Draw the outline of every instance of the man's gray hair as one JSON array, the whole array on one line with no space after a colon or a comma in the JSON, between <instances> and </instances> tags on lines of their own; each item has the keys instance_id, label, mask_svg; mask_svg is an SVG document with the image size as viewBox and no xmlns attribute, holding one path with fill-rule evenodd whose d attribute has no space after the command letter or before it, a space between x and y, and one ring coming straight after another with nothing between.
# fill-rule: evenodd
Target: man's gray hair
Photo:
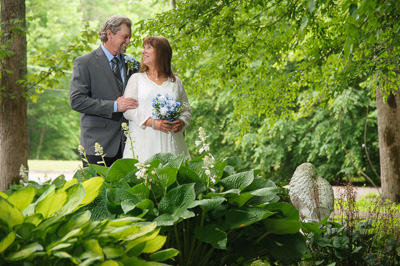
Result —
<instances>
[{"instance_id":1,"label":"man's gray hair","mask_svg":"<svg viewBox=\"0 0 400 266\"><path fill-rule=\"evenodd\" d=\"M122 24L126 24L130 29L132 25L132 21L128 18L124 16L120 15L113 15L106 21L101 29L98 34L100 39L103 43L107 41L108 40L107 35L107 30L111 30L112 33L116 35L117 31L121 30L121 26Z\"/></svg>"}]
</instances>

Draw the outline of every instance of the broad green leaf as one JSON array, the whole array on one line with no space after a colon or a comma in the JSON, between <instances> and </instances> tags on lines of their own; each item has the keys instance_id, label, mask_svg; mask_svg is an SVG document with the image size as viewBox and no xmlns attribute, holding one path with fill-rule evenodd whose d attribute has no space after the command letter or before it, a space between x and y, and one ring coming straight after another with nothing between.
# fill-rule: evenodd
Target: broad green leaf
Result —
<instances>
[{"instance_id":1,"label":"broad green leaf","mask_svg":"<svg viewBox=\"0 0 400 266\"><path fill-rule=\"evenodd\" d=\"M130 191L134 196L141 200L144 200L149 198L150 191L148 187L143 184L138 184L131 188Z\"/></svg>"},{"instance_id":2,"label":"broad green leaf","mask_svg":"<svg viewBox=\"0 0 400 266\"><path fill-rule=\"evenodd\" d=\"M12 261L17 261L22 260L27 258L31 255L37 251L42 251L43 249L43 248L39 243L35 242L24 247L20 250L15 252L10 253L6 258L7 260Z\"/></svg>"},{"instance_id":3,"label":"broad green leaf","mask_svg":"<svg viewBox=\"0 0 400 266\"><path fill-rule=\"evenodd\" d=\"M2 197L0 197L0 220L1 220L8 225L11 230L15 225L16 225L20 224L24 222L24 219L22 213L17 208L10 204L7 200Z\"/></svg>"},{"instance_id":4,"label":"broad green leaf","mask_svg":"<svg viewBox=\"0 0 400 266\"><path fill-rule=\"evenodd\" d=\"M139 232L138 237L135 237L131 236L131 240L128 240L126 247L127 250L129 250L145 242L153 239L159 234L160 228L157 228L159 229L149 231L144 234L141 232ZM143 245L140 249L140 253L141 252L144 247Z\"/></svg>"},{"instance_id":5,"label":"broad green leaf","mask_svg":"<svg viewBox=\"0 0 400 266\"><path fill-rule=\"evenodd\" d=\"M111 166L106 174L106 180L109 182L116 182L121 179L127 176L128 175L133 175L133 173L137 171L137 169L134 165L139 161L135 159L123 158L125 159L120 159L118 160Z\"/></svg>"},{"instance_id":6,"label":"broad green leaf","mask_svg":"<svg viewBox=\"0 0 400 266\"><path fill-rule=\"evenodd\" d=\"M110 260L108 260L103 262L99 265L104 266L121 266L119 265L121 264L116 261Z\"/></svg>"},{"instance_id":7,"label":"broad green leaf","mask_svg":"<svg viewBox=\"0 0 400 266\"><path fill-rule=\"evenodd\" d=\"M255 197L250 193L241 193L240 195L229 197L228 201L229 201L230 204L235 205L241 207L248 201L252 198Z\"/></svg>"},{"instance_id":8,"label":"broad green leaf","mask_svg":"<svg viewBox=\"0 0 400 266\"><path fill-rule=\"evenodd\" d=\"M244 189L252 183L254 179L254 173L252 169L251 171L238 173L227 177L222 179L217 184L223 186L225 190L238 189L242 190Z\"/></svg>"},{"instance_id":9,"label":"broad green leaf","mask_svg":"<svg viewBox=\"0 0 400 266\"><path fill-rule=\"evenodd\" d=\"M159 235L154 238L147 241L146 240L146 244L142 252L145 253L153 253L161 249L165 242L167 238L168 237L164 236Z\"/></svg>"},{"instance_id":10,"label":"broad green leaf","mask_svg":"<svg viewBox=\"0 0 400 266\"><path fill-rule=\"evenodd\" d=\"M96 177L83 181L82 184L85 190L85 196L78 207L76 208L79 208L85 206L94 200L99 194L101 190L104 183L104 178L100 177Z\"/></svg>"},{"instance_id":11,"label":"broad green leaf","mask_svg":"<svg viewBox=\"0 0 400 266\"><path fill-rule=\"evenodd\" d=\"M193 202L195 199L194 183L190 184L185 184L177 187L171 190L162 198L160 202L159 207L160 214L168 213L174 215L187 209Z\"/></svg>"},{"instance_id":12,"label":"broad green leaf","mask_svg":"<svg viewBox=\"0 0 400 266\"><path fill-rule=\"evenodd\" d=\"M90 164L90 168L91 168L95 169L98 174L99 175L104 178L107 176L107 173L109 169L109 167L102 165L94 164Z\"/></svg>"},{"instance_id":13,"label":"broad green leaf","mask_svg":"<svg viewBox=\"0 0 400 266\"><path fill-rule=\"evenodd\" d=\"M227 200L223 197L218 196L216 197L215 197L208 199L197 200L192 203L188 208L193 208L197 206L201 206L207 211L209 211L216 208L223 203L223 202Z\"/></svg>"},{"instance_id":14,"label":"broad green leaf","mask_svg":"<svg viewBox=\"0 0 400 266\"><path fill-rule=\"evenodd\" d=\"M102 257L104 256L103 254L103 250L99 243L100 242L96 239L90 239L83 242L83 245L87 251L93 252L93 253L98 255Z\"/></svg>"},{"instance_id":15,"label":"broad green leaf","mask_svg":"<svg viewBox=\"0 0 400 266\"><path fill-rule=\"evenodd\" d=\"M265 206L266 209L272 212L276 212L276 215L280 218L288 218L293 220L298 221L300 217L299 215L299 211L292 205L287 203L281 202L274 202L276 203L271 203Z\"/></svg>"},{"instance_id":16,"label":"broad green leaf","mask_svg":"<svg viewBox=\"0 0 400 266\"><path fill-rule=\"evenodd\" d=\"M154 221L158 223L156 224L159 226L170 226L174 225L175 222L179 220L179 217L168 213L164 213L155 218Z\"/></svg>"},{"instance_id":17,"label":"broad green leaf","mask_svg":"<svg viewBox=\"0 0 400 266\"><path fill-rule=\"evenodd\" d=\"M97 171L94 169L89 167L85 167L85 168L77 170L74 175L72 180L75 179L79 180L81 182L83 181L97 176Z\"/></svg>"},{"instance_id":18,"label":"broad green leaf","mask_svg":"<svg viewBox=\"0 0 400 266\"><path fill-rule=\"evenodd\" d=\"M103 246L103 251L107 259L112 259L124 256L125 255L125 251L120 247L115 247L105 246L104 248Z\"/></svg>"},{"instance_id":19,"label":"broad green leaf","mask_svg":"<svg viewBox=\"0 0 400 266\"><path fill-rule=\"evenodd\" d=\"M63 215L68 214L72 212L77 208L84 198L85 196L85 191L83 185L79 183L79 184L74 185L66 190L68 197L67 201L61 209L57 211L57 215Z\"/></svg>"},{"instance_id":20,"label":"broad green leaf","mask_svg":"<svg viewBox=\"0 0 400 266\"><path fill-rule=\"evenodd\" d=\"M7 199L8 197L8 195L1 191L0 192L0 197L4 197L2 198Z\"/></svg>"},{"instance_id":21,"label":"broad green leaf","mask_svg":"<svg viewBox=\"0 0 400 266\"><path fill-rule=\"evenodd\" d=\"M36 205L35 212L40 214L42 215L44 219L46 219L63 207L63 206L66 202L68 197L68 195L65 191L61 190L51 194Z\"/></svg>"},{"instance_id":22,"label":"broad green leaf","mask_svg":"<svg viewBox=\"0 0 400 266\"><path fill-rule=\"evenodd\" d=\"M77 259L66 252L64 251L58 251L56 252L51 253L56 257L64 259L70 259L72 263L76 265L79 264L81 266L83 265L78 263L80 262Z\"/></svg>"},{"instance_id":23,"label":"broad green leaf","mask_svg":"<svg viewBox=\"0 0 400 266\"><path fill-rule=\"evenodd\" d=\"M30 216L29 216L25 218L25 222L28 223L35 224L33 225L38 226L43 220L43 216L40 214L35 214Z\"/></svg>"},{"instance_id":24,"label":"broad green leaf","mask_svg":"<svg viewBox=\"0 0 400 266\"><path fill-rule=\"evenodd\" d=\"M301 223L302 222L293 220L285 219L265 219L263 222L266 227L266 229L269 233L274 234L294 234L300 231Z\"/></svg>"},{"instance_id":25,"label":"broad green leaf","mask_svg":"<svg viewBox=\"0 0 400 266\"><path fill-rule=\"evenodd\" d=\"M80 212L75 214L71 217L70 217L66 223L59 227L58 232L57 230L57 235L61 237L65 235L72 230L82 227L84 224L90 220L91 215L89 211L83 211L85 212Z\"/></svg>"},{"instance_id":26,"label":"broad green leaf","mask_svg":"<svg viewBox=\"0 0 400 266\"><path fill-rule=\"evenodd\" d=\"M177 157L175 154L171 153L160 153L156 154L147 160L146 160L145 164L149 164L150 163L154 160L158 160L164 165L165 165Z\"/></svg>"},{"instance_id":27,"label":"broad green leaf","mask_svg":"<svg viewBox=\"0 0 400 266\"><path fill-rule=\"evenodd\" d=\"M307 250L307 246L305 241L303 237L299 234L277 235L272 234L265 238L263 242L267 252L279 261L286 263L292 263L301 258L305 254Z\"/></svg>"},{"instance_id":28,"label":"broad green leaf","mask_svg":"<svg viewBox=\"0 0 400 266\"><path fill-rule=\"evenodd\" d=\"M15 231L20 239L22 239L29 242L32 240L33 233L36 226L34 224L27 222L25 222L21 224L15 226Z\"/></svg>"},{"instance_id":29,"label":"broad green leaf","mask_svg":"<svg viewBox=\"0 0 400 266\"><path fill-rule=\"evenodd\" d=\"M179 254L179 251L175 249L171 248L170 249L166 249L164 250L158 251L150 255L150 259L153 261L159 261L157 262L165 261L174 257Z\"/></svg>"},{"instance_id":30,"label":"broad green leaf","mask_svg":"<svg viewBox=\"0 0 400 266\"><path fill-rule=\"evenodd\" d=\"M227 239L227 235L225 231L221 228L214 224L210 224L205 226L204 227L204 228L197 226L194 233L196 238L203 242L205 242L211 244L214 248L219 249L226 249Z\"/></svg>"},{"instance_id":31,"label":"broad green leaf","mask_svg":"<svg viewBox=\"0 0 400 266\"><path fill-rule=\"evenodd\" d=\"M0 241L0 253L1 253L5 250L14 242L16 234L14 231L12 231L4 238Z\"/></svg>"},{"instance_id":32,"label":"broad green leaf","mask_svg":"<svg viewBox=\"0 0 400 266\"><path fill-rule=\"evenodd\" d=\"M23 210L31 204L36 194L36 190L35 188L31 186L27 186L15 192L8 197L7 200L22 212Z\"/></svg>"},{"instance_id":33,"label":"broad green leaf","mask_svg":"<svg viewBox=\"0 0 400 266\"><path fill-rule=\"evenodd\" d=\"M193 170L183 165L179 168L179 169L177 177L177 182L182 185L183 184L195 182L202 182L198 174Z\"/></svg>"},{"instance_id":34,"label":"broad green leaf","mask_svg":"<svg viewBox=\"0 0 400 266\"><path fill-rule=\"evenodd\" d=\"M158 234L159 230L155 230L157 226L157 223L153 222L149 223L147 222L143 222L145 223L138 223L138 225L139 231L136 232L132 234L126 235L125 238L126 241L129 241L143 237L146 239L145 235L147 235L147 237L149 237L149 233L153 232L153 231ZM150 239L152 238L147 238Z\"/></svg>"},{"instance_id":35,"label":"broad green leaf","mask_svg":"<svg viewBox=\"0 0 400 266\"><path fill-rule=\"evenodd\" d=\"M63 187L62 186L62 190L66 190L75 185L78 184L78 179L74 178L72 178L72 179L65 183Z\"/></svg>"},{"instance_id":36,"label":"broad green leaf","mask_svg":"<svg viewBox=\"0 0 400 266\"><path fill-rule=\"evenodd\" d=\"M227 197L235 196L240 195L240 189L231 189L229 190L223 191L218 193L216 192L212 192L208 193L205 197L207 198L211 198L220 196L227 195Z\"/></svg>"},{"instance_id":37,"label":"broad green leaf","mask_svg":"<svg viewBox=\"0 0 400 266\"><path fill-rule=\"evenodd\" d=\"M174 183L175 183L177 177L178 169L176 168L169 168L165 167L167 168L156 169L157 175L157 182L160 182L163 187L166 188L167 188Z\"/></svg>"},{"instance_id":38,"label":"broad green leaf","mask_svg":"<svg viewBox=\"0 0 400 266\"><path fill-rule=\"evenodd\" d=\"M232 209L226 212L226 219L224 223L224 228L227 229L241 228L242 227L247 226L262 220L274 214L274 213L264 209L258 208L252 208L244 207L242 208Z\"/></svg>"},{"instance_id":39,"label":"broad green leaf","mask_svg":"<svg viewBox=\"0 0 400 266\"><path fill-rule=\"evenodd\" d=\"M179 169L181 167L183 160L184 162L185 156L186 155L182 154L180 155L167 163L165 166L165 168L172 168Z\"/></svg>"}]
</instances>

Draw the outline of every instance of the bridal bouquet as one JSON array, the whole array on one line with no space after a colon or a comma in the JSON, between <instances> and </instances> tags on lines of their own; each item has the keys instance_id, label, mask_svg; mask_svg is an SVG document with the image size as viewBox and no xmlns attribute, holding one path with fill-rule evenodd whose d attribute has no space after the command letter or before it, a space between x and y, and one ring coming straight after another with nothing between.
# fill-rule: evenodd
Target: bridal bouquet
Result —
<instances>
[{"instance_id":1,"label":"bridal bouquet","mask_svg":"<svg viewBox=\"0 0 400 266\"><path fill-rule=\"evenodd\" d=\"M159 94L157 94L157 95L153 100L152 104L153 108L153 111L152 115L154 119L158 119L167 120L171 122L178 119L183 109L182 105L177 101L175 101L173 97L168 96L168 94L163 95Z\"/></svg>"}]
</instances>

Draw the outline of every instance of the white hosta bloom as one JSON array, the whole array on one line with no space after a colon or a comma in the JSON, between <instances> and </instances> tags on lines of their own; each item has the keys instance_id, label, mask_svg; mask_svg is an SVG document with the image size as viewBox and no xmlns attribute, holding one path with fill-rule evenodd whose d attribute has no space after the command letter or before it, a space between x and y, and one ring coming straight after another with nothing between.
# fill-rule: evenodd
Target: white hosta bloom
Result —
<instances>
[{"instance_id":1,"label":"white hosta bloom","mask_svg":"<svg viewBox=\"0 0 400 266\"><path fill-rule=\"evenodd\" d=\"M95 144L95 155L98 156L102 156L103 154L103 148L97 141Z\"/></svg>"},{"instance_id":2,"label":"white hosta bloom","mask_svg":"<svg viewBox=\"0 0 400 266\"><path fill-rule=\"evenodd\" d=\"M202 145L202 141L196 140L195 143L196 147L200 145L201 143Z\"/></svg>"},{"instance_id":3,"label":"white hosta bloom","mask_svg":"<svg viewBox=\"0 0 400 266\"><path fill-rule=\"evenodd\" d=\"M137 179L145 178L146 176L147 169L145 168L143 168L141 169L134 174L137 176Z\"/></svg>"},{"instance_id":4,"label":"white hosta bloom","mask_svg":"<svg viewBox=\"0 0 400 266\"><path fill-rule=\"evenodd\" d=\"M215 175L212 177L210 177L211 182L214 184L216 183L216 180L217 176Z\"/></svg>"},{"instance_id":5,"label":"white hosta bloom","mask_svg":"<svg viewBox=\"0 0 400 266\"><path fill-rule=\"evenodd\" d=\"M209 176L211 175L211 171L208 169L206 169L205 172L206 175Z\"/></svg>"},{"instance_id":6,"label":"white hosta bloom","mask_svg":"<svg viewBox=\"0 0 400 266\"><path fill-rule=\"evenodd\" d=\"M121 124L123 130L125 131L129 131L129 125L128 127L127 122L126 124L125 122Z\"/></svg>"},{"instance_id":7,"label":"white hosta bloom","mask_svg":"<svg viewBox=\"0 0 400 266\"><path fill-rule=\"evenodd\" d=\"M144 162L139 162L134 165L134 166L138 168L138 169L147 167L151 166L148 164L144 164Z\"/></svg>"},{"instance_id":8,"label":"white hosta bloom","mask_svg":"<svg viewBox=\"0 0 400 266\"><path fill-rule=\"evenodd\" d=\"M78 150L80 154L80 155L84 155L84 151L85 153L84 148L82 145L78 145Z\"/></svg>"}]
</instances>

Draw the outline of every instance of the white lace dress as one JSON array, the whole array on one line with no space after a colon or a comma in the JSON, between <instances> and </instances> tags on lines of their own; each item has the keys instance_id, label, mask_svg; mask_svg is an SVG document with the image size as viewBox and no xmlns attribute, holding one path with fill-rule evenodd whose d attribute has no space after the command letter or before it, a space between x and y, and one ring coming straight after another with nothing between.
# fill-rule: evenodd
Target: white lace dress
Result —
<instances>
[{"instance_id":1,"label":"white lace dress","mask_svg":"<svg viewBox=\"0 0 400 266\"><path fill-rule=\"evenodd\" d=\"M156 154L162 152L169 152L178 155L184 153L187 157L189 154L184 138L183 133L191 119L191 109L189 105L187 96L181 80L177 77L175 82L172 82L170 78L161 85L158 85L147 77L146 73L134 73L129 80L125 92L125 97L132 97L138 99L139 107L135 109L128 110L124 113L124 117L129 120L129 127L133 141L133 154L129 138L124 150L123 158L136 158L140 161L144 161ZM157 94L163 95L167 94L183 105L186 104L187 108L181 113L180 118L184 121L185 125L181 131L177 133L171 132L167 134L158 130L154 130L150 127L144 126L145 121L152 116L153 107L152 103Z\"/></svg>"}]
</instances>

